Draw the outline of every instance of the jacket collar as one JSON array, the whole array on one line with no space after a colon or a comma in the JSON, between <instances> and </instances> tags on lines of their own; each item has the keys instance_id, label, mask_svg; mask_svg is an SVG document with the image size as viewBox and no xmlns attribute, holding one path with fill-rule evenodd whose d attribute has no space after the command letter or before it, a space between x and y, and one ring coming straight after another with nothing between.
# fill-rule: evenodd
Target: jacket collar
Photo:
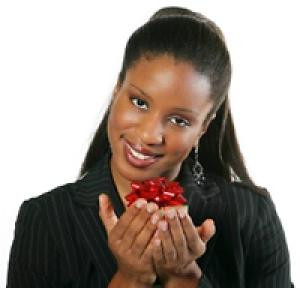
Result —
<instances>
[{"instance_id":1,"label":"jacket collar","mask_svg":"<svg viewBox=\"0 0 300 288\"><path fill-rule=\"evenodd\" d=\"M124 211L124 207L121 199L116 189L111 172L110 167L111 151L108 151L92 168L74 183L78 186L75 193L75 201L81 205L86 206L98 206L98 196L102 193L106 193L111 199L116 210L116 213L119 217ZM180 183L184 190L184 196L188 201L189 206L189 201L195 193L200 197L202 201L207 201L220 193L220 189L214 179L213 175L209 174L206 174L206 181L203 187L199 187L194 180L191 169L186 161L184 161L179 174L176 180Z\"/></svg>"}]
</instances>

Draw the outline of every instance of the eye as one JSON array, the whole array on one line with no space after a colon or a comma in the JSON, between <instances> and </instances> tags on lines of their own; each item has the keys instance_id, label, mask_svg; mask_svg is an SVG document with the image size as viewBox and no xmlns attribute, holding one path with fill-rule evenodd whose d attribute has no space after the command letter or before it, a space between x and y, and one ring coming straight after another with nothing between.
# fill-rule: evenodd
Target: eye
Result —
<instances>
[{"instance_id":1,"label":"eye","mask_svg":"<svg viewBox=\"0 0 300 288\"><path fill-rule=\"evenodd\" d=\"M189 121L183 118L176 116L175 116L170 119L175 119L175 121L173 121L174 124L180 127L184 127L189 126L192 124Z\"/></svg>"},{"instance_id":2,"label":"eye","mask_svg":"<svg viewBox=\"0 0 300 288\"><path fill-rule=\"evenodd\" d=\"M130 101L136 106L142 109L145 109L145 106L148 106L146 101L145 101L140 98L134 97L130 97Z\"/></svg>"},{"instance_id":3,"label":"eye","mask_svg":"<svg viewBox=\"0 0 300 288\"><path fill-rule=\"evenodd\" d=\"M190 126L191 125L190 121L179 116L176 116L168 118L172 120L170 121L177 126L182 127ZM132 96L131 98L130 96L130 100L133 104L135 106L139 108L144 110L148 109L148 103L144 100L138 97L136 97ZM174 120L176 121L171 121Z\"/></svg>"}]
</instances>

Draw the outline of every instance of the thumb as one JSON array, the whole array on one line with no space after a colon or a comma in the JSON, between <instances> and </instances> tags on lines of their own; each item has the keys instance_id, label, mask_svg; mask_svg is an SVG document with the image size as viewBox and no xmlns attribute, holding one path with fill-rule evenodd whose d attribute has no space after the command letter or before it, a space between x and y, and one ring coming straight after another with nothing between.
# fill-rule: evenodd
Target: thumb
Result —
<instances>
[{"instance_id":1,"label":"thumb","mask_svg":"<svg viewBox=\"0 0 300 288\"><path fill-rule=\"evenodd\" d=\"M202 241L203 241L206 243L213 237L216 232L216 228L213 220L211 219L207 219L201 224L202 225L197 227L198 234Z\"/></svg>"},{"instance_id":2,"label":"thumb","mask_svg":"<svg viewBox=\"0 0 300 288\"><path fill-rule=\"evenodd\" d=\"M118 221L118 218L115 213L114 210L113 206L109 198L106 194L100 194L99 199L99 215L101 218L106 230L106 231L108 235Z\"/></svg>"}]
</instances>

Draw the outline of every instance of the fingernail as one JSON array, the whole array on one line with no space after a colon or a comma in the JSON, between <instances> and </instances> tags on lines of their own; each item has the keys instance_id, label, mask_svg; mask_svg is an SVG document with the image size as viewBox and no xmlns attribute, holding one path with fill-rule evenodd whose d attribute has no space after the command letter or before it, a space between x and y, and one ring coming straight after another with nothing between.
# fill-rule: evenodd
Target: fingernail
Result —
<instances>
[{"instance_id":1,"label":"fingernail","mask_svg":"<svg viewBox=\"0 0 300 288\"><path fill-rule=\"evenodd\" d=\"M156 204L152 203L148 203L147 206L147 208L146 208L148 212L149 213L153 213L157 208Z\"/></svg>"},{"instance_id":2,"label":"fingernail","mask_svg":"<svg viewBox=\"0 0 300 288\"><path fill-rule=\"evenodd\" d=\"M100 205L102 205L102 200L103 202L102 198L102 194L100 194L98 198L99 200Z\"/></svg>"},{"instance_id":3,"label":"fingernail","mask_svg":"<svg viewBox=\"0 0 300 288\"><path fill-rule=\"evenodd\" d=\"M159 216L156 214L154 214L151 218L152 225L153 223L154 225L157 224L158 220L159 220Z\"/></svg>"},{"instance_id":4,"label":"fingernail","mask_svg":"<svg viewBox=\"0 0 300 288\"><path fill-rule=\"evenodd\" d=\"M163 231L166 231L168 227L168 225L166 221L160 221L158 225L159 229Z\"/></svg>"},{"instance_id":5,"label":"fingernail","mask_svg":"<svg viewBox=\"0 0 300 288\"><path fill-rule=\"evenodd\" d=\"M161 244L161 240L159 239L154 239L154 242L155 246L159 246Z\"/></svg>"},{"instance_id":6,"label":"fingernail","mask_svg":"<svg viewBox=\"0 0 300 288\"><path fill-rule=\"evenodd\" d=\"M174 261L177 257L177 252L175 250L172 256L172 257Z\"/></svg>"},{"instance_id":7,"label":"fingernail","mask_svg":"<svg viewBox=\"0 0 300 288\"><path fill-rule=\"evenodd\" d=\"M140 208L147 204L146 200L142 199L138 199L135 203L135 206L138 208Z\"/></svg>"},{"instance_id":8,"label":"fingernail","mask_svg":"<svg viewBox=\"0 0 300 288\"><path fill-rule=\"evenodd\" d=\"M162 218L166 215L165 214L164 210L160 209L159 208L158 212L161 218Z\"/></svg>"},{"instance_id":9,"label":"fingernail","mask_svg":"<svg viewBox=\"0 0 300 288\"><path fill-rule=\"evenodd\" d=\"M180 218L183 219L186 217L186 212L184 207L180 208L177 210Z\"/></svg>"},{"instance_id":10,"label":"fingernail","mask_svg":"<svg viewBox=\"0 0 300 288\"><path fill-rule=\"evenodd\" d=\"M169 219L174 219L176 214L175 208L174 210L173 208L168 210L167 209L166 214Z\"/></svg>"},{"instance_id":11,"label":"fingernail","mask_svg":"<svg viewBox=\"0 0 300 288\"><path fill-rule=\"evenodd\" d=\"M99 197L99 208L101 212L101 207L104 211L105 210L108 208L109 204L109 202L104 198L108 196L106 196L103 194L102 193Z\"/></svg>"},{"instance_id":12,"label":"fingernail","mask_svg":"<svg viewBox=\"0 0 300 288\"><path fill-rule=\"evenodd\" d=\"M216 231L216 227L214 221L211 219L209 219L212 226L213 232L214 234Z\"/></svg>"}]
</instances>

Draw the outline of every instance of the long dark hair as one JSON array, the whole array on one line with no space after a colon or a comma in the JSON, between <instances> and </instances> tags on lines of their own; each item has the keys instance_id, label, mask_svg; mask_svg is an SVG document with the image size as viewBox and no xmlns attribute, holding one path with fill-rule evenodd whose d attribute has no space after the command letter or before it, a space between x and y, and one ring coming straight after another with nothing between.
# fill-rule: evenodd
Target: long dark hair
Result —
<instances>
[{"instance_id":1,"label":"long dark hair","mask_svg":"<svg viewBox=\"0 0 300 288\"><path fill-rule=\"evenodd\" d=\"M142 26L137 29L130 37L126 45L122 66L118 79L118 85L121 85L126 75L127 70L132 67L142 57L151 58L161 55L167 54L178 60L188 62L200 73L209 78L211 85L211 97L214 103L213 107L206 117L205 122L209 120L214 113L216 116L199 142L199 160L206 172L222 177L230 182L237 181L247 185L257 190L261 189L254 184L248 173L237 139L233 122L228 95L231 77L231 65L230 56L222 33L215 23L199 13L180 7L167 7L159 10ZM109 105L93 138L80 170L79 178L86 173L110 148L107 133L108 116L110 109ZM185 160L192 164L194 157L194 149Z\"/></svg>"}]
</instances>

